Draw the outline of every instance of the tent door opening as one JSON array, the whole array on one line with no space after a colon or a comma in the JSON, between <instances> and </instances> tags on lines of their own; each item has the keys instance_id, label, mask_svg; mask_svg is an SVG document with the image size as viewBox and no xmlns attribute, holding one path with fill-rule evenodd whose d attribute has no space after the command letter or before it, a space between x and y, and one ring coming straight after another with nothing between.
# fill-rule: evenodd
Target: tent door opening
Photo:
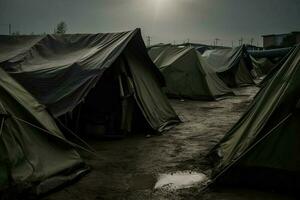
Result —
<instances>
[{"instance_id":1,"label":"tent door opening","mask_svg":"<svg viewBox=\"0 0 300 200\"><path fill-rule=\"evenodd\" d=\"M149 126L144 117L137 104L134 96L135 92L134 86L126 59L121 55L119 59L115 61L112 67L106 70L96 85L87 97L86 100L82 106L82 111L80 123L82 124L81 131L86 135L90 135L110 137L121 137L141 129L140 127L147 127Z\"/></svg>"}]
</instances>

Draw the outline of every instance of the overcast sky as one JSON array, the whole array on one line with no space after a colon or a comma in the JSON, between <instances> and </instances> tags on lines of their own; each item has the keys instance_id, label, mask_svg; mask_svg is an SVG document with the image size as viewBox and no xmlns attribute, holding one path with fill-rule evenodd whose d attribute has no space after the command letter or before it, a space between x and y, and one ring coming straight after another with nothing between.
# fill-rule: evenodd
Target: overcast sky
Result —
<instances>
[{"instance_id":1,"label":"overcast sky","mask_svg":"<svg viewBox=\"0 0 300 200\"><path fill-rule=\"evenodd\" d=\"M230 45L234 41L235 46L242 36L247 43L253 37L256 43L261 41L261 34L282 33L300 30L300 0L0 0L0 34L7 34L7 27L5 24L11 23L13 31L19 31L24 34L37 33L52 33L56 24L60 21L64 21L68 24L68 33L80 33L113 32L133 29L137 27L142 28L143 34L152 36L152 43L163 42L171 42L175 41L178 43L188 39L192 42L200 42L209 44L216 38L221 39L219 44Z\"/></svg>"}]
</instances>

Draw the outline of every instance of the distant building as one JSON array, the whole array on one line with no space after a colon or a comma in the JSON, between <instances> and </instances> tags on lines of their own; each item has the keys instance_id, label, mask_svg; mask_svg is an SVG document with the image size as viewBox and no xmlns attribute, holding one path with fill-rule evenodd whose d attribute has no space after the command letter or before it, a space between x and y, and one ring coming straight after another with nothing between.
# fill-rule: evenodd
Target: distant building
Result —
<instances>
[{"instance_id":1,"label":"distant building","mask_svg":"<svg viewBox=\"0 0 300 200\"><path fill-rule=\"evenodd\" d=\"M290 32L292 33L283 34L279 34L263 35L263 45L265 49L279 48L290 47L300 43L300 32Z\"/></svg>"}]
</instances>

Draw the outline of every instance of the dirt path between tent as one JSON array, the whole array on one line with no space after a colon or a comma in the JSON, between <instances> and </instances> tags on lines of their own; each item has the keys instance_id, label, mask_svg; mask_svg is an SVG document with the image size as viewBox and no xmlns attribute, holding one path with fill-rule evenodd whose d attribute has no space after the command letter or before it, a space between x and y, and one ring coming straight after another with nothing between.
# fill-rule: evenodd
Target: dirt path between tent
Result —
<instances>
[{"instance_id":1,"label":"dirt path between tent","mask_svg":"<svg viewBox=\"0 0 300 200\"><path fill-rule=\"evenodd\" d=\"M229 98L215 102L185 101L172 100L172 104L176 110L183 118L186 121L162 136L155 136L148 138L141 136L130 137L122 140L106 141L89 141L98 153L97 157L85 157L86 162L91 166L92 171L79 181L57 192L51 194L43 198L45 200L63 200L72 199L76 200L137 199L160 199L170 199L174 200L181 199L198 199L213 200L217 199L226 200L246 200L255 199L260 200L293 199L286 197L270 193L246 189L224 189L212 190L202 194L198 191L198 187L193 187L188 189L172 190L153 190L159 174L190 170L194 172L202 172L209 169L204 157L208 152L237 120L245 110L258 90L256 87L248 87L237 90L238 96Z\"/></svg>"}]
</instances>

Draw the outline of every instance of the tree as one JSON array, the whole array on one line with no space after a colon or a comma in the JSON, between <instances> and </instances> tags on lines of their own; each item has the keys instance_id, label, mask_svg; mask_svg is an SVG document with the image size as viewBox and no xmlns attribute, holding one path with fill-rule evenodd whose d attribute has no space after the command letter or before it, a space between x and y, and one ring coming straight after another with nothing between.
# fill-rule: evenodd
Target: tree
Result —
<instances>
[{"instance_id":1,"label":"tree","mask_svg":"<svg viewBox=\"0 0 300 200\"><path fill-rule=\"evenodd\" d=\"M67 31L67 24L63 21L59 22L56 26L56 27L54 31L55 34L65 34Z\"/></svg>"}]
</instances>

